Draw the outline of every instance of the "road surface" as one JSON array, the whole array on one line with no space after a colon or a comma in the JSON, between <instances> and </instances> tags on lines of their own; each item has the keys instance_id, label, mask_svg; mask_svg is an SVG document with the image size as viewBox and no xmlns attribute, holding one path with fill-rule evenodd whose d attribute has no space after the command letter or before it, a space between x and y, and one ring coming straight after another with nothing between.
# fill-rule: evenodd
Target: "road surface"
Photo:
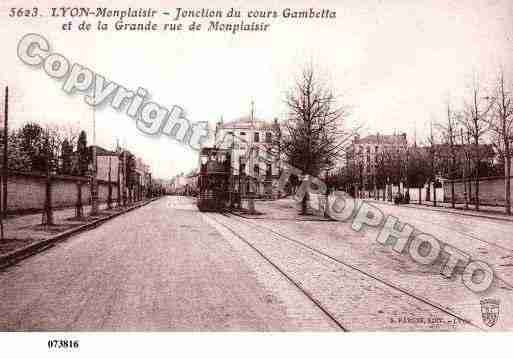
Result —
<instances>
[{"instance_id":1,"label":"road surface","mask_svg":"<svg viewBox=\"0 0 513 359\"><path fill-rule=\"evenodd\" d=\"M121 330L336 330L329 319L289 284L260 264L261 270L255 271L227 241L205 221L189 199L166 197L141 208L118 217L93 230L75 236L0 273L0 330L114 331Z\"/></svg>"},{"instance_id":2,"label":"road surface","mask_svg":"<svg viewBox=\"0 0 513 359\"><path fill-rule=\"evenodd\" d=\"M456 275L450 280L441 276L437 266L420 266L407 256L375 241L380 228L369 228L356 232L350 228L352 224L298 216L292 199L256 203L263 215L250 218L199 212L189 197L166 197L114 219L93 230L79 234L0 273L0 330L116 331L120 330L203 331L357 330L504 330L513 328L513 246L510 242L513 235L513 223L413 208L377 204L386 215L394 215L400 220L492 265L499 279L487 293L474 293L467 289ZM499 320L490 328L482 321L480 301L484 299L500 300Z\"/></svg>"}]
</instances>

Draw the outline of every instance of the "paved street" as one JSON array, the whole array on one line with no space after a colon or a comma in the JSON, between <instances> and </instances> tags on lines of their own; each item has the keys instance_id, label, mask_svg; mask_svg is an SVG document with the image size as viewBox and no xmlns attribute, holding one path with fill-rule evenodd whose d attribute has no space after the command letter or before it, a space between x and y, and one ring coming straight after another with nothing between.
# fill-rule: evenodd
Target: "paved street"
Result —
<instances>
[{"instance_id":1,"label":"paved street","mask_svg":"<svg viewBox=\"0 0 513 359\"><path fill-rule=\"evenodd\" d=\"M495 298L501 301L501 316L494 329L511 329L513 325L513 222L472 217L424 209L404 207L381 202L370 202L380 208L385 215L393 215L403 223L407 223L415 227L417 231L431 234L440 240L468 254L474 259L482 260L491 265L495 272L497 279L491 289L481 294L475 294L462 285L460 272L449 281L440 275L440 263L430 266L422 266L413 262L407 254L398 254L389 246L383 246L375 241L380 229L366 228L359 232L352 231L349 223L309 221L296 221L292 226L284 213L295 205L292 201L282 200L268 205L267 215L258 222L261 226L266 226L289 237L320 249L369 273L377 275L441 306L461 315L484 329L489 329L482 324L480 299Z\"/></svg>"},{"instance_id":2,"label":"paved street","mask_svg":"<svg viewBox=\"0 0 513 359\"><path fill-rule=\"evenodd\" d=\"M7 330L481 330L490 330L482 323L480 300L486 298L500 299L500 319L493 329L513 329L513 269L513 222L500 221L377 203L382 210L470 254L491 264L500 278L489 292L479 295L472 293L458 279L448 280L442 277L434 267L419 266L406 255L396 253L375 241L377 228L354 232L347 223L328 221L315 217L299 217L292 199L256 203L263 215L249 218L213 213L199 213L194 204L194 198L166 197L118 217L93 230L75 236L0 273L0 329Z\"/></svg>"},{"instance_id":3,"label":"paved street","mask_svg":"<svg viewBox=\"0 0 513 359\"><path fill-rule=\"evenodd\" d=\"M336 329L326 316L274 273L265 268L259 272L260 278L245 263L238 252L211 227L205 223L190 199L167 197L114 219L98 228L71 238L0 273L0 330L251 330L331 330Z\"/></svg>"}]
</instances>

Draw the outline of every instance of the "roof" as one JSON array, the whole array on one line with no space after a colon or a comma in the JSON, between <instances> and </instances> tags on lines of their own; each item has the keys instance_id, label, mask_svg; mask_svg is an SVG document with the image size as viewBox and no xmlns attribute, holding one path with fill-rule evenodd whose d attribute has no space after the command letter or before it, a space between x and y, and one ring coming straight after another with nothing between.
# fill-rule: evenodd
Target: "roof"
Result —
<instances>
[{"instance_id":1,"label":"roof","mask_svg":"<svg viewBox=\"0 0 513 359\"><path fill-rule=\"evenodd\" d=\"M91 145L89 146L88 146L91 150L94 146L96 149L96 155L99 156L116 156L118 155L116 152L108 150L100 146L96 145Z\"/></svg>"},{"instance_id":2,"label":"roof","mask_svg":"<svg viewBox=\"0 0 513 359\"><path fill-rule=\"evenodd\" d=\"M397 135L385 135L378 134L374 135L369 135L365 137L355 139L355 143L362 144L396 144L401 143L399 144L405 143L407 142L405 134Z\"/></svg>"},{"instance_id":3,"label":"roof","mask_svg":"<svg viewBox=\"0 0 513 359\"><path fill-rule=\"evenodd\" d=\"M479 152L482 158L491 158L495 157L495 152L492 144L479 144L478 147ZM435 151L440 155L450 156L451 152L451 148L449 144L435 144L434 147ZM453 149L457 152L463 151L467 151L471 153L475 152L475 148L476 148L474 144L455 144ZM425 148L429 149L429 146L425 146Z\"/></svg>"},{"instance_id":4,"label":"roof","mask_svg":"<svg viewBox=\"0 0 513 359\"><path fill-rule=\"evenodd\" d=\"M271 129L275 123L256 118L252 120L250 116L243 116L243 117L224 123L220 123L220 128L227 129Z\"/></svg>"}]
</instances>

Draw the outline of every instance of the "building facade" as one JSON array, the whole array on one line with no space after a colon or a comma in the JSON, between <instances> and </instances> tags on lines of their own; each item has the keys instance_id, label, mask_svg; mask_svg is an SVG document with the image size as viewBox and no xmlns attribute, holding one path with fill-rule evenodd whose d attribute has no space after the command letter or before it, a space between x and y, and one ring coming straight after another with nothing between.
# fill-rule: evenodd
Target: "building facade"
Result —
<instances>
[{"instance_id":1,"label":"building facade","mask_svg":"<svg viewBox=\"0 0 513 359\"><path fill-rule=\"evenodd\" d=\"M353 179L354 191L367 190L374 190L381 187L385 184L392 183L399 185L402 179L402 174L400 170L402 167L401 158L404 158L408 148L407 138L406 133L390 135L383 135L378 133L374 135L369 135L362 138L356 136L347 152L346 159L346 165ZM387 171L387 167L398 169L396 173L392 171ZM398 162L396 165L394 161Z\"/></svg>"}]
</instances>

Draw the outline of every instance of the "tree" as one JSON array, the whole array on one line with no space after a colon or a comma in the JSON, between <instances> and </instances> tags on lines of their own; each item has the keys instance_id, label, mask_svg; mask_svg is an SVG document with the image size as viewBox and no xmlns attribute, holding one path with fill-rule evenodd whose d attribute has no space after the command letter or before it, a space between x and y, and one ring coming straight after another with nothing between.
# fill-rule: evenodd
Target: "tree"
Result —
<instances>
[{"instance_id":1,"label":"tree","mask_svg":"<svg viewBox=\"0 0 513 359\"><path fill-rule=\"evenodd\" d=\"M50 125L43 127L35 122L28 122L15 135L17 138L17 147L22 154L24 158L28 158L29 165L24 167L37 172L45 172L49 169L51 172L55 172L59 166L59 158L63 153L63 143L65 152L68 153L71 161L71 156L68 152L71 146L72 151L76 136L73 135L71 127L65 127L54 125ZM64 144L65 140L68 143Z\"/></svg>"},{"instance_id":2,"label":"tree","mask_svg":"<svg viewBox=\"0 0 513 359\"><path fill-rule=\"evenodd\" d=\"M410 149L408 159L408 170L407 179L409 187L417 187L418 189L419 204L423 203L422 202L422 188L425 183L430 176L430 160L427 152L419 147L415 146Z\"/></svg>"},{"instance_id":3,"label":"tree","mask_svg":"<svg viewBox=\"0 0 513 359\"><path fill-rule=\"evenodd\" d=\"M500 70L495 90L494 98L493 115L489 117L489 125L490 129L493 134L494 142L504 163L505 198L505 209L507 214L511 216L511 160L513 153L513 108L512 93L506 89L504 76L504 72Z\"/></svg>"},{"instance_id":4,"label":"tree","mask_svg":"<svg viewBox=\"0 0 513 359\"><path fill-rule=\"evenodd\" d=\"M456 176L457 152L456 146L457 126L456 118L451 108L449 103L447 103L447 118L445 123L441 123L437 124L442 136L442 141L444 145L448 147L449 163L444 166L446 170L445 173L451 181L451 207L455 209L455 187L454 180Z\"/></svg>"},{"instance_id":5,"label":"tree","mask_svg":"<svg viewBox=\"0 0 513 359\"><path fill-rule=\"evenodd\" d=\"M24 125L17 134L20 139L20 144L21 150L30 159L30 170L35 171L42 172L46 171L46 159L45 154L49 152L45 149L44 130L38 123L31 122Z\"/></svg>"},{"instance_id":6,"label":"tree","mask_svg":"<svg viewBox=\"0 0 513 359\"><path fill-rule=\"evenodd\" d=\"M427 139L428 145L428 156L429 160L428 161L429 165L428 188L428 201L431 196L430 190L431 188L431 183L433 183L433 192L432 196L433 200L433 206L436 207L437 205L436 191L437 185L436 177L438 166L437 158L438 152L436 144L437 140L434 134L433 129L433 125L434 124L430 123L430 133Z\"/></svg>"},{"instance_id":7,"label":"tree","mask_svg":"<svg viewBox=\"0 0 513 359\"><path fill-rule=\"evenodd\" d=\"M64 139L61 145L61 155L62 163L61 172L64 174L71 174L72 172L72 162L73 148L67 139Z\"/></svg>"},{"instance_id":8,"label":"tree","mask_svg":"<svg viewBox=\"0 0 513 359\"><path fill-rule=\"evenodd\" d=\"M481 159L481 152L479 146L484 135L488 133L489 129L488 115L493 104L489 97L482 97L480 87L476 84L473 85L472 92L471 101L465 103L465 108L463 114L459 119L460 124L466 129L470 137L473 141L473 151L472 156L474 160L475 201L475 209L479 211L479 206L480 202L479 197L479 171Z\"/></svg>"},{"instance_id":9,"label":"tree","mask_svg":"<svg viewBox=\"0 0 513 359\"><path fill-rule=\"evenodd\" d=\"M129 202L133 202L135 200L134 195L134 188L137 183L136 162L136 158L132 153L128 152L126 159L126 166L125 175L126 173L127 186L129 190Z\"/></svg>"},{"instance_id":10,"label":"tree","mask_svg":"<svg viewBox=\"0 0 513 359\"><path fill-rule=\"evenodd\" d=\"M88 167L90 159L87 147L87 137L86 132L82 130L79 135L77 142L77 166L76 171L78 175L82 176L86 175L88 171Z\"/></svg>"},{"instance_id":11,"label":"tree","mask_svg":"<svg viewBox=\"0 0 513 359\"><path fill-rule=\"evenodd\" d=\"M343 121L347 112L338 105L336 96L326 83L319 79L312 66L305 68L294 85L286 95L285 103L288 109L288 117L283 126L283 134L279 145L280 151L286 158L290 164L307 175L318 176L324 171L332 168L344 150L349 138L348 132L344 130ZM308 200L307 193L302 200L301 213L306 213Z\"/></svg>"},{"instance_id":12,"label":"tree","mask_svg":"<svg viewBox=\"0 0 513 359\"><path fill-rule=\"evenodd\" d=\"M24 150L22 146L21 139L17 134L19 133L15 132L9 134L8 143L8 168L11 170L15 170L26 171L31 168L31 160L28 154Z\"/></svg>"}]
</instances>

